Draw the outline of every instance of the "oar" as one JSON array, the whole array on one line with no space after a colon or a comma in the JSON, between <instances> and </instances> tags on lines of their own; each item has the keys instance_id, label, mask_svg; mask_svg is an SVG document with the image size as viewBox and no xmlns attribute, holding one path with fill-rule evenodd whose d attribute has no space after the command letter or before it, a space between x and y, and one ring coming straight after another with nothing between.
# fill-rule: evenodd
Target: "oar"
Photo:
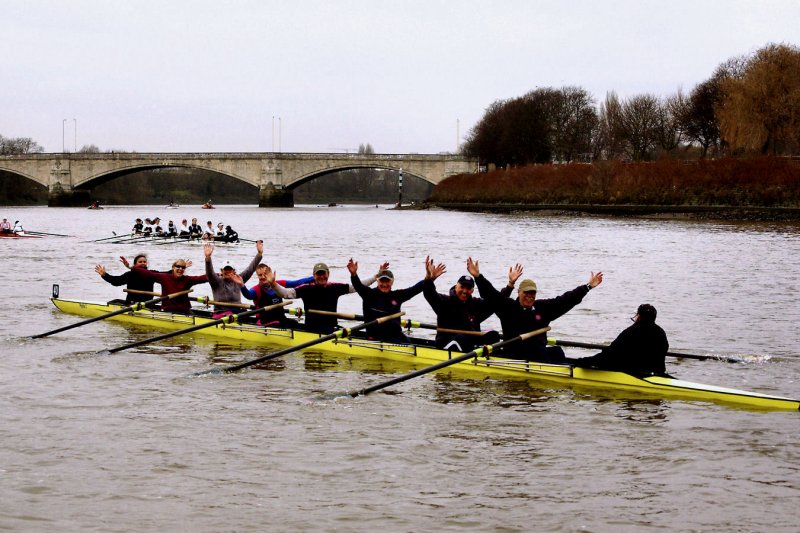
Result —
<instances>
[{"instance_id":1,"label":"oar","mask_svg":"<svg viewBox=\"0 0 800 533\"><path fill-rule=\"evenodd\" d=\"M112 231L113 236L89 241L86 242L102 242L107 240L111 240L135 235L133 233L127 234L118 235L114 232Z\"/></svg>"},{"instance_id":2,"label":"oar","mask_svg":"<svg viewBox=\"0 0 800 533\"><path fill-rule=\"evenodd\" d=\"M218 305L228 307L233 307L245 309L255 309L253 305L229 302L221 302L212 300L207 296L202 296L198 297L189 297L190 300L199 302L206 306L211 305ZM150 295L155 296L161 294L154 292L137 290L133 289L122 289L125 292L136 294Z\"/></svg>"},{"instance_id":3,"label":"oar","mask_svg":"<svg viewBox=\"0 0 800 533\"><path fill-rule=\"evenodd\" d=\"M430 366L360 390L347 393L345 394L354 398L358 396L364 396L373 392L410 379L474 358L488 355L497 349L512 343L523 341L532 337L545 333L551 329L550 326L522 334L507 340L500 341L491 345L483 346L475 350L448 360Z\"/></svg>"},{"instance_id":4,"label":"oar","mask_svg":"<svg viewBox=\"0 0 800 533\"><path fill-rule=\"evenodd\" d=\"M746 361L740 358L732 357L696 354L677 352L667 352L666 356L678 358L685 358L701 360L715 360L724 361L732 363L742 363ZM548 344L552 345L592 349L603 349L609 346L606 344L599 344L570 341L548 338Z\"/></svg>"},{"instance_id":5,"label":"oar","mask_svg":"<svg viewBox=\"0 0 800 533\"><path fill-rule=\"evenodd\" d=\"M97 355L107 355L131 348L196 331L202 329L225 323L231 324L242 318L264 311L267 311L290 304L292 301L286 301L281 303L268 306L262 307L236 314L228 315L219 319L212 320L206 323L198 324L190 327L160 335L139 341L106 350L97 351Z\"/></svg>"},{"instance_id":6,"label":"oar","mask_svg":"<svg viewBox=\"0 0 800 533\"><path fill-rule=\"evenodd\" d=\"M28 230L24 230L26 231L26 233L38 235L56 236L61 237L71 237L73 236L69 235L50 233L37 231Z\"/></svg>"},{"instance_id":7,"label":"oar","mask_svg":"<svg viewBox=\"0 0 800 533\"><path fill-rule=\"evenodd\" d=\"M193 289L188 290L153 299L145 302L140 302L134 305L130 306L102 315L88 319L63 327L37 335L31 336L32 339L40 338L98 321L129 312L135 310L137 311L148 305L154 304L164 300L170 299L190 293Z\"/></svg>"},{"instance_id":8,"label":"oar","mask_svg":"<svg viewBox=\"0 0 800 533\"><path fill-rule=\"evenodd\" d=\"M118 244L123 243L136 242L150 239L153 238L149 235L134 235L136 236L122 238L122 239L111 241L111 244Z\"/></svg>"},{"instance_id":9,"label":"oar","mask_svg":"<svg viewBox=\"0 0 800 533\"><path fill-rule=\"evenodd\" d=\"M418 328L431 329L444 333L459 334L475 336L484 336L487 332L481 331L440 328L436 324L424 323L406 319L401 321L401 326L407 328ZM308 310L308 314L317 314L333 316L344 319L364 321L364 315L316 310Z\"/></svg>"},{"instance_id":10,"label":"oar","mask_svg":"<svg viewBox=\"0 0 800 533\"><path fill-rule=\"evenodd\" d=\"M348 328L344 328L312 340L268 354L259 358L223 368L219 368L205 371L194 374L196 376L211 374L216 374L231 373L247 367L267 361L329 340L346 337L350 336L352 332L370 327L402 316L404 312L386 316Z\"/></svg>"}]
</instances>

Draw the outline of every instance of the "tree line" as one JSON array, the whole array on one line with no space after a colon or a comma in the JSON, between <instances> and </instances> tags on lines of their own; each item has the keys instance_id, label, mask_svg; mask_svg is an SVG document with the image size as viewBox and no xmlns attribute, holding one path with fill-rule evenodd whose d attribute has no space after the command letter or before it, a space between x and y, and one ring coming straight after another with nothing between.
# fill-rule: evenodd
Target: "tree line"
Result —
<instances>
[{"instance_id":1,"label":"tree line","mask_svg":"<svg viewBox=\"0 0 800 533\"><path fill-rule=\"evenodd\" d=\"M733 155L800 155L800 48L785 44L770 44L751 54L732 58L719 65L712 75L685 94L680 89L674 94L662 97L651 94L641 94L622 99L612 90L598 106L592 95L582 87L539 88L522 96L492 103L476 126L470 131L462 148L463 155L478 157L483 164L505 167L538 163L587 162L603 160L646 161L665 157L684 158Z\"/></svg>"}]
</instances>

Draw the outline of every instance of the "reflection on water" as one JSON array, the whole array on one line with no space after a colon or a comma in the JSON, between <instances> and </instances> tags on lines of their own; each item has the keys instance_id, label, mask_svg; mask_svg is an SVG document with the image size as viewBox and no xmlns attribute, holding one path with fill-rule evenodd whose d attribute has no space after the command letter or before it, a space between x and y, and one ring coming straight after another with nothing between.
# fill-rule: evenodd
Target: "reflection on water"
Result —
<instances>
[{"instance_id":1,"label":"reflection on water","mask_svg":"<svg viewBox=\"0 0 800 533\"><path fill-rule=\"evenodd\" d=\"M5 306L0 306L0 336L5 348L0 384L0 475L0 528L29 531L33 523L59 530L115 529L123 515L127 530L260 530L267 523L282 530L409 531L448 530L627 530L651 528L698 530L796 531L795 494L799 460L797 413L757 413L707 404L560 387L547 382L482 378L453 369L420 377L366 397L312 401L322 395L359 389L419 368L412 364L376 359L365 360L314 351L293 353L232 375L192 377L195 372L264 356L275 348L197 336L165 340L102 357L96 351L152 337L148 329L103 322L37 340L24 338L77 320L57 312L47 300L52 282L60 283L62 297L104 301L121 296L119 290L101 281L92 268L101 262L115 275L123 270L117 258L147 251L153 268L166 269L177 256L194 260L190 274L202 273L202 248L84 242L127 230L136 216L207 219L198 209L185 208L169 213L160 207L110 207L102 211L38 208L8 208L5 214L35 230L74 234L77 238L0 241L5 267L0 270ZM800 396L800 341L798 297L800 225L665 220L549 217L363 208L266 210L243 206L219 206L212 218L232 225L243 238L265 238L265 260L284 278L305 277L317 261L330 264L332 281L347 281L346 260L352 255L366 272L388 259L399 287L422 279L426 254L449 266L436 288L445 292L463 272L470 254L495 285L505 281L509 266L521 262L546 299L586 282L591 271L603 270L606 280L575 309L553 324L553 337L593 343L613 340L640 302L655 304L674 352L772 355L766 362L737 364L670 358L667 371L684 379L795 397ZM216 249L214 259L243 265L253 257L253 245ZM408 318L428 323L436 319L421 295L403 305ZM342 312L361 313L360 298L353 294L339 300ZM197 287L196 296L211 294L207 287ZM574 348L572 358L592 354Z\"/></svg>"}]
</instances>

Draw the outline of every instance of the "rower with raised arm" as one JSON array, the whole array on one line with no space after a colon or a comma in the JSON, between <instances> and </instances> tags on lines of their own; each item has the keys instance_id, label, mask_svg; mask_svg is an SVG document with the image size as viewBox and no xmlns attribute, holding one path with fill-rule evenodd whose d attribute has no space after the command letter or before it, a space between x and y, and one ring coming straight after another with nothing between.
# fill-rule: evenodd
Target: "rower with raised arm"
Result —
<instances>
[{"instance_id":1,"label":"rower with raised arm","mask_svg":"<svg viewBox=\"0 0 800 533\"><path fill-rule=\"evenodd\" d=\"M161 296L166 297L173 294L186 291L193 286L208 282L207 275L197 276L189 276L185 275L185 271L188 266L187 261L183 259L178 259L173 262L171 270L168 273L156 272L134 266L132 270L144 277L152 280L161 285ZM168 298L161 302L161 309L165 311L188 314L192 313L191 301L188 295L183 295L173 298Z\"/></svg>"},{"instance_id":2,"label":"rower with raised arm","mask_svg":"<svg viewBox=\"0 0 800 533\"><path fill-rule=\"evenodd\" d=\"M441 263L436 266L430 258L426 256L426 275L423 287L423 294L437 316L436 346L443 349L467 352L482 344L492 344L499 341L499 334L493 330L481 335L473 335L466 333L457 333L453 331L481 331L481 323L494 313L492 308L484 299L473 296L475 284L474 279L468 275L462 275L446 295L436 292L434 281L446 271L446 266ZM509 284L503 288L503 294L510 295L516 281L522 273L522 267L518 265L509 269Z\"/></svg>"},{"instance_id":3,"label":"rower with raised arm","mask_svg":"<svg viewBox=\"0 0 800 533\"><path fill-rule=\"evenodd\" d=\"M350 284L334 282L329 282L329 267L324 263L316 263L312 270L314 281L294 288L285 288L275 282L276 271L271 272L268 282L277 295L286 299L292 299L299 298L303 300L305 315L305 328L310 331L325 334L329 334L338 328L338 322L335 315L325 315L309 313L309 309L337 313L338 300L341 296L355 292L355 288ZM376 275L361 281L368 286L376 282ZM388 269L388 263L384 263L378 271Z\"/></svg>"},{"instance_id":4,"label":"rower with raised arm","mask_svg":"<svg viewBox=\"0 0 800 533\"><path fill-rule=\"evenodd\" d=\"M13 233L13 229L11 223L6 219L8 218L3 218L2 223L0 223L0 233L9 234Z\"/></svg>"},{"instance_id":5,"label":"rower with raised arm","mask_svg":"<svg viewBox=\"0 0 800 533\"><path fill-rule=\"evenodd\" d=\"M281 303L283 299L272 290L269 280L274 279L271 268L267 265L262 263L256 267L256 274L260 282L249 290L244 284L241 288L241 292L244 297L253 301L255 306L261 308ZM287 317L283 308L277 308L266 311L258 313L258 325L287 329L296 329L298 325L297 320ZM277 280L277 283L286 288L293 288L304 284L313 282L314 276L310 276L294 280Z\"/></svg>"},{"instance_id":6,"label":"rower with raised arm","mask_svg":"<svg viewBox=\"0 0 800 533\"><path fill-rule=\"evenodd\" d=\"M501 322L504 338L512 338L526 332L544 328L580 303L590 290L598 286L603 280L603 272L591 273L588 282L551 299L536 300L537 284L531 279L525 279L520 284L517 298L513 299L497 291L494 287L480 272L479 263L470 257L467 262L467 269L475 279L481 294L489 303ZM543 333L504 349L504 355L512 357L544 362L565 362L565 356L562 348L558 346L547 346L547 335Z\"/></svg>"},{"instance_id":7,"label":"rower with raised arm","mask_svg":"<svg viewBox=\"0 0 800 533\"><path fill-rule=\"evenodd\" d=\"M119 286L126 285L126 288L132 291L139 291L148 293L152 293L154 289L154 280L146 278L140 275L139 271L134 268L148 269L148 259L146 254L140 253L134 257L132 266L125 256L120 256L119 261L129 270L121 275L110 275L102 264L96 265L95 270L101 277L105 281L114 286ZM125 301L126 306L134 303L147 301L153 298L151 294L139 294L135 292L128 292ZM191 266L192 262L189 259L186 263L187 268Z\"/></svg>"},{"instance_id":8,"label":"rower with raised arm","mask_svg":"<svg viewBox=\"0 0 800 533\"><path fill-rule=\"evenodd\" d=\"M377 288L365 287L357 275L358 263L350 257L347 267L351 275L351 283L363 300L363 311L364 321L372 321L380 317L392 315L400 312L402 303L422 292L424 280L421 280L411 287L397 290L393 289L394 277L393 273L387 269L380 270L377 275ZM380 324L375 324L366 328L367 338L387 342L408 344L411 340L403 333L400 317Z\"/></svg>"},{"instance_id":9,"label":"rower with raised arm","mask_svg":"<svg viewBox=\"0 0 800 533\"><path fill-rule=\"evenodd\" d=\"M212 256L214 249L214 245L210 243L204 244L205 266L206 276L211 287L214 301L219 302L241 304L241 289L253 274L263 255L263 241L259 239L256 243L257 253L247 267L238 275L235 268L229 263L225 264L217 274L214 270ZM223 316L239 312L239 308L215 304L213 318L217 319Z\"/></svg>"}]
</instances>

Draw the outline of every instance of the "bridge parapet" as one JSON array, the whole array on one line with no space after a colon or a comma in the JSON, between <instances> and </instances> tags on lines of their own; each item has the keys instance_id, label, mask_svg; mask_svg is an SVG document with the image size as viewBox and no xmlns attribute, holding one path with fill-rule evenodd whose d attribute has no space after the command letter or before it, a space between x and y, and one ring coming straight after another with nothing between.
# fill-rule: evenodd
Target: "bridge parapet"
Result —
<instances>
[{"instance_id":1,"label":"bridge parapet","mask_svg":"<svg viewBox=\"0 0 800 533\"><path fill-rule=\"evenodd\" d=\"M203 169L233 177L257 187L259 192L259 206L293 206L291 191L301 184L329 173L360 168L378 168L399 170L435 184L452 175L478 171L478 160L451 154L358 154L247 152L215 153L153 153L115 152L111 153L81 153L33 154L0 157L0 169L23 176L47 187L50 195L49 205L86 205L93 184L140 171L160 168L179 167Z\"/></svg>"}]
</instances>

